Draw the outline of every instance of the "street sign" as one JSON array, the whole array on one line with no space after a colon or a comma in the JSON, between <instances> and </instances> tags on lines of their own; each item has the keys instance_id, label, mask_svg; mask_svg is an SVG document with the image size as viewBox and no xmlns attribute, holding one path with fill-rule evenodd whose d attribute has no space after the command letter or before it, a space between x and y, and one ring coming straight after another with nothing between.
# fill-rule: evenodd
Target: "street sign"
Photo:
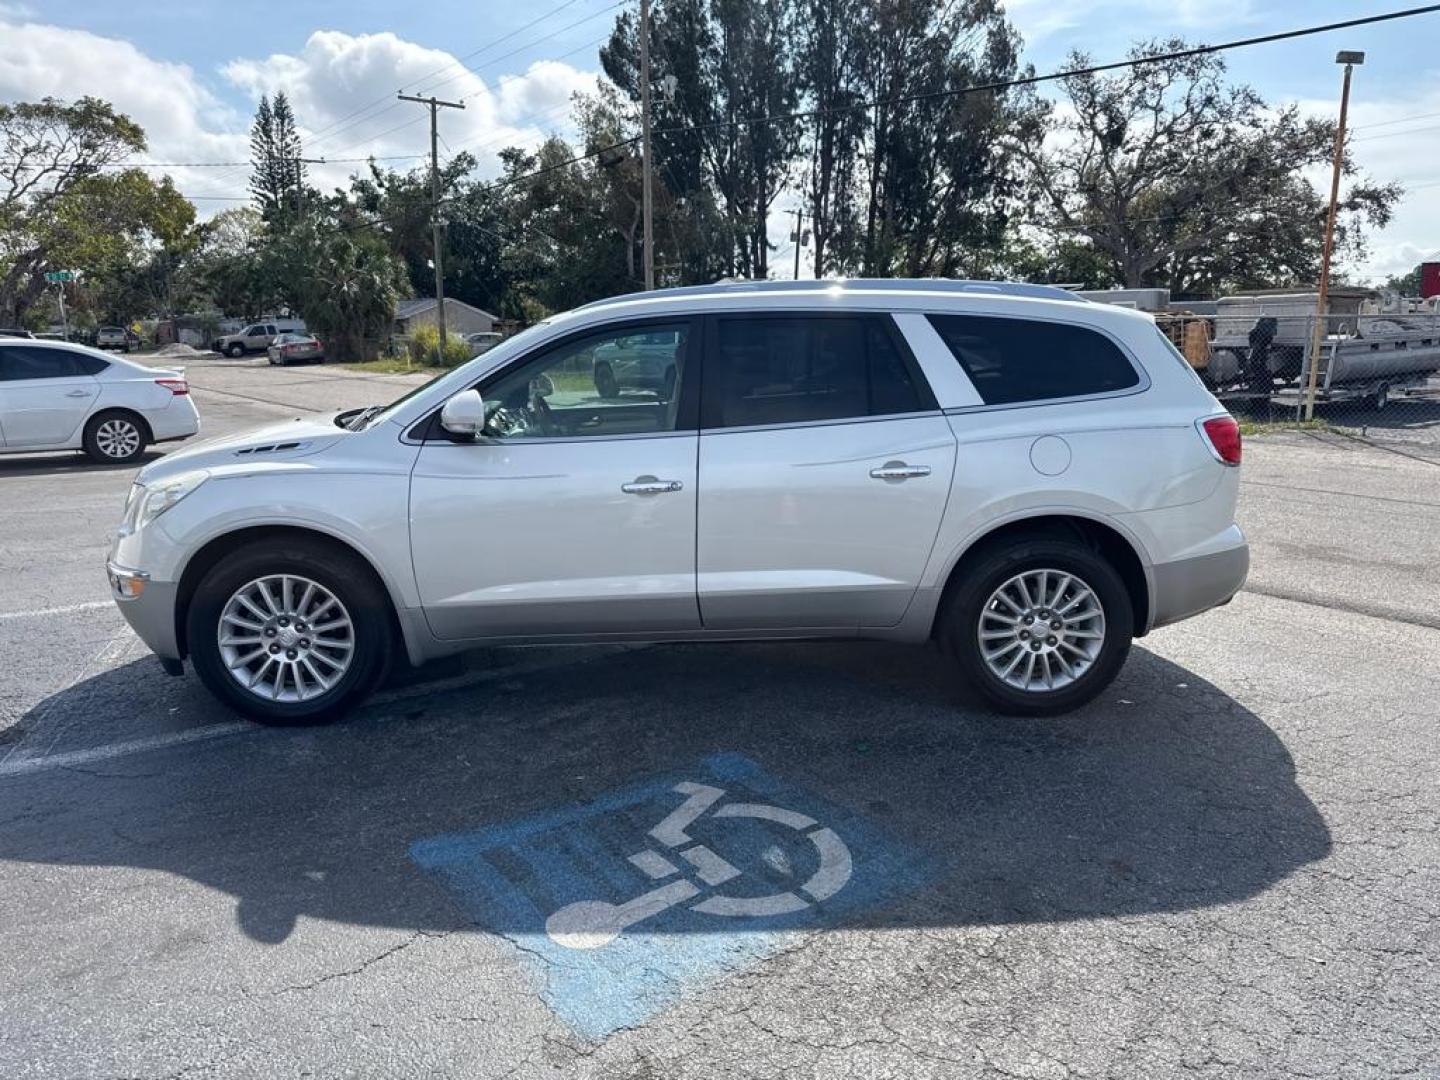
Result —
<instances>
[{"instance_id":1,"label":"street sign","mask_svg":"<svg viewBox=\"0 0 1440 1080\"><path fill-rule=\"evenodd\" d=\"M45 273L45 278L48 283L55 284L70 282L74 281L78 276L76 272L71 270L62 270L60 271L51 271Z\"/></svg>"}]
</instances>

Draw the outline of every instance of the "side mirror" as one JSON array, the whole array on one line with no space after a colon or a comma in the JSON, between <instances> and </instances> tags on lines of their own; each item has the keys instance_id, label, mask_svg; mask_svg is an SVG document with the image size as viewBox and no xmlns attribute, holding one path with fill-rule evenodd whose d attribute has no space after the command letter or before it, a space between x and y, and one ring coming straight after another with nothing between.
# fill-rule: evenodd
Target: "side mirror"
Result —
<instances>
[{"instance_id":1,"label":"side mirror","mask_svg":"<svg viewBox=\"0 0 1440 1080\"><path fill-rule=\"evenodd\" d=\"M486 423L485 406L479 391L474 389L469 389L454 395L445 402L440 413L440 424L443 430L450 434L461 438L472 439L478 438L482 433Z\"/></svg>"}]
</instances>

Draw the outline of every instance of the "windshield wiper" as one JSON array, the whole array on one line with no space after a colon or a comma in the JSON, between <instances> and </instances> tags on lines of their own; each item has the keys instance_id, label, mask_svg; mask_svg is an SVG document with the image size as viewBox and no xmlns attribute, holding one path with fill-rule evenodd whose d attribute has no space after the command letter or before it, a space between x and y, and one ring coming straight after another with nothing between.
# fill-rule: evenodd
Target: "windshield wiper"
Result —
<instances>
[{"instance_id":1,"label":"windshield wiper","mask_svg":"<svg viewBox=\"0 0 1440 1080\"><path fill-rule=\"evenodd\" d=\"M352 419L348 421L349 430L356 431L363 430L374 417L384 410L385 406L381 405L375 405L362 410Z\"/></svg>"}]
</instances>

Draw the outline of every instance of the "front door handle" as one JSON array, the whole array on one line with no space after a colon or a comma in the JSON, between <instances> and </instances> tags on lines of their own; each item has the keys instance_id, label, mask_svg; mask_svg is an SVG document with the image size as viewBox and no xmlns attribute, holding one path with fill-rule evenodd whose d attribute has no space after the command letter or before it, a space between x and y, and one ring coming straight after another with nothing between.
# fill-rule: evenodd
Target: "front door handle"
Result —
<instances>
[{"instance_id":1,"label":"front door handle","mask_svg":"<svg viewBox=\"0 0 1440 1080\"><path fill-rule=\"evenodd\" d=\"M85 397L89 397L89 392L82 389L75 389L68 392L65 396L73 398Z\"/></svg>"},{"instance_id":2,"label":"front door handle","mask_svg":"<svg viewBox=\"0 0 1440 1080\"><path fill-rule=\"evenodd\" d=\"M642 495L655 495L665 493L677 492L683 489L683 483L678 480L661 480L651 475L638 476L634 481L621 485L621 490L627 494Z\"/></svg>"},{"instance_id":3,"label":"front door handle","mask_svg":"<svg viewBox=\"0 0 1440 1080\"><path fill-rule=\"evenodd\" d=\"M927 465L909 465L902 461L890 461L884 465L870 470L869 474L871 478L887 481L899 481L927 476L931 474L931 467Z\"/></svg>"}]
</instances>

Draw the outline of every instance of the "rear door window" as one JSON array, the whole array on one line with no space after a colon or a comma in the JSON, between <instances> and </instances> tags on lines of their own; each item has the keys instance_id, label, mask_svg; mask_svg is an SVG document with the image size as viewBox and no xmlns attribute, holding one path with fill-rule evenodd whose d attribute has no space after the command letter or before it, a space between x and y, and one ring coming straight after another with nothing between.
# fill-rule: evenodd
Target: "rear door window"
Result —
<instances>
[{"instance_id":1,"label":"rear door window","mask_svg":"<svg viewBox=\"0 0 1440 1080\"><path fill-rule=\"evenodd\" d=\"M934 398L887 316L846 316L760 315L715 318L711 352L707 357L703 395L704 427L717 428L806 423L916 413L936 409Z\"/></svg>"},{"instance_id":2,"label":"rear door window","mask_svg":"<svg viewBox=\"0 0 1440 1080\"><path fill-rule=\"evenodd\" d=\"M987 405L1016 404L1088 396L1125 390L1138 386L1141 380L1133 364L1112 340L1097 331L1069 324L987 316L931 314L928 318Z\"/></svg>"},{"instance_id":3,"label":"rear door window","mask_svg":"<svg viewBox=\"0 0 1440 1080\"><path fill-rule=\"evenodd\" d=\"M0 348L0 381L24 381L52 378L81 377L94 375L108 367L108 363L98 358L66 349L61 349L19 346Z\"/></svg>"}]
</instances>

